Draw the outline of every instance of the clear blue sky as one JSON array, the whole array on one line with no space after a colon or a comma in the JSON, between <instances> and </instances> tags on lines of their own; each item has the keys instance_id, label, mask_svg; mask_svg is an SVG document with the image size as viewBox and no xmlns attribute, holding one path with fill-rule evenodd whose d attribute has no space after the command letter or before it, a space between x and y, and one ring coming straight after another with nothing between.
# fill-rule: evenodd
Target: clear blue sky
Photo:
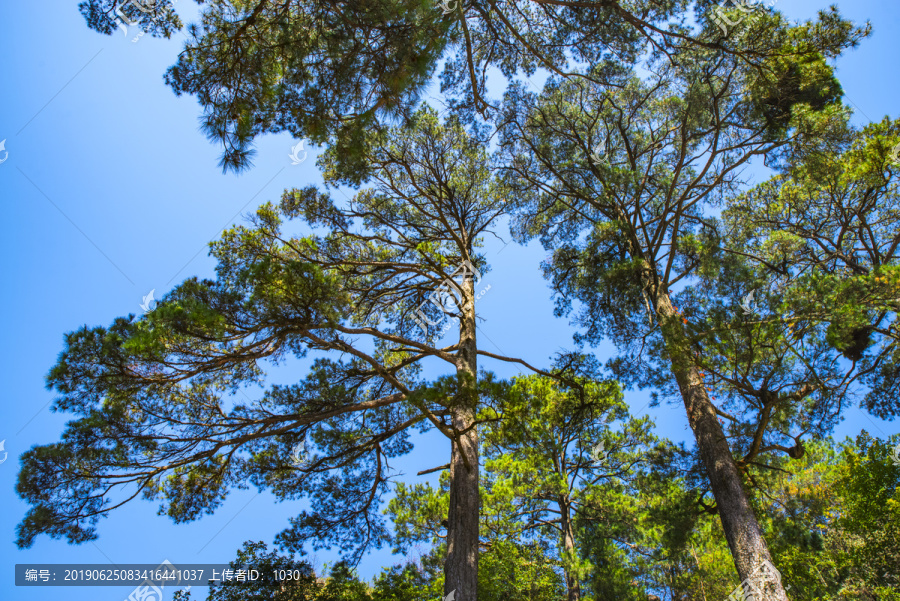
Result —
<instances>
[{"instance_id":1,"label":"clear blue sky","mask_svg":"<svg viewBox=\"0 0 900 601\"><path fill-rule=\"evenodd\" d=\"M5 1L0 4L0 140L6 139L7 160L0 165L0 206L3 212L1 312L3 319L2 374L7 387L0 417L0 438L9 454L0 471L0 599L121 601L129 588L15 589L12 577L15 562L88 563L228 562L246 539L270 541L299 509L252 490L236 492L215 514L183 526L157 515L154 503L134 502L99 523L99 540L76 547L41 536L29 550L16 550L14 528L28 508L14 493L19 455L32 446L56 441L69 416L49 412L52 393L44 389L44 377L62 348L62 335L82 325L106 325L116 316L139 311L142 296L155 288L157 298L187 276L211 276L213 263L206 254L206 243L260 203L277 199L282 189L321 182L312 157L294 167L287 156L294 141L284 134L259 139L255 167L242 175L223 175L217 164L219 150L198 131L199 107L192 97L177 98L161 79L183 44L179 33L170 42L145 36L135 43L118 32L109 38L88 30L77 10L77 0ZM537 266L546 253L537 244L526 248L489 240L487 253L493 269L484 279L492 288L480 302L482 345L543 365L559 349L573 347L568 322L553 317L551 297ZM858 21L872 20L874 36L838 62L838 75L860 123L900 114L900 4L893 0L859 0L839 4L844 14ZM427 439L398 467L408 474L445 463L449 447L445 440ZM689 432L680 406L664 406L653 412L660 435L683 441ZM897 432L897 425L879 422L852 408L835 435L853 435L864 428L881 437ZM776 7L798 20L829 4L821 0L780 0ZM384 552L368 556L360 567L364 577L403 559ZM274 380L292 382L304 375L302 364L279 369ZM626 397L634 410L645 412L647 394L630 391ZM507 377L514 369L482 361L482 366ZM189 21L196 4L183 0L176 5ZM334 554L319 552L317 562L334 561Z\"/></svg>"}]
</instances>

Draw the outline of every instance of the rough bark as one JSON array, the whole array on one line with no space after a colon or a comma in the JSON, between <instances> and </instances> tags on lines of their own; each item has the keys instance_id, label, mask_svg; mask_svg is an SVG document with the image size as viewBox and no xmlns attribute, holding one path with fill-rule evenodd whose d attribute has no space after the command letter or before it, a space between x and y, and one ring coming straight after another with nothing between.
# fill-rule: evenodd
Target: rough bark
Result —
<instances>
[{"instance_id":1,"label":"rough bark","mask_svg":"<svg viewBox=\"0 0 900 601\"><path fill-rule=\"evenodd\" d=\"M475 388L475 380L477 372L476 329L474 306L474 281L467 277L462 286L462 298L460 302L460 338L457 368L459 391L451 409L453 426L456 438L453 442L450 469L450 491L447 540L448 550L445 566L444 596L448 596L455 591L454 601L477 601L477 581L480 507L478 434L475 424L478 397Z\"/></svg>"},{"instance_id":2,"label":"rough bark","mask_svg":"<svg viewBox=\"0 0 900 601\"><path fill-rule=\"evenodd\" d=\"M682 321L666 294L659 294L656 308L670 360L672 372L680 389L690 426L694 434L701 457L707 473L725 535L740 579L744 581L766 562L771 562L771 556L746 492L723 429L695 363L691 358L691 349ZM766 599L787 599L780 582L771 587Z\"/></svg>"},{"instance_id":3,"label":"rough bark","mask_svg":"<svg viewBox=\"0 0 900 601\"><path fill-rule=\"evenodd\" d=\"M566 497L560 497L559 504L561 517L562 543L563 549L568 557L576 557L576 552L573 526L571 518L571 504ZM567 601L579 601L581 597L580 584L576 574L575 575L567 566L564 570L567 589Z\"/></svg>"}]
</instances>

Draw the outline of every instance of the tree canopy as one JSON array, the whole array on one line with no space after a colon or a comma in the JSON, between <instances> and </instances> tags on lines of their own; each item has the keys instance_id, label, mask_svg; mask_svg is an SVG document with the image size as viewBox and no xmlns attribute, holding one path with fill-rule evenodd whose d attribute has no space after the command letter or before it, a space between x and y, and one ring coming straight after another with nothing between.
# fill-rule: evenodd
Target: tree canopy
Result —
<instances>
[{"instance_id":1,"label":"tree canopy","mask_svg":"<svg viewBox=\"0 0 900 601\"><path fill-rule=\"evenodd\" d=\"M282 552L248 541L235 562L287 567L302 575L295 583L214 584L209 601L478 599L717 599L752 586L764 598L896 599L897 571L879 554L896 546L900 444L867 435L836 445L829 437L850 406L860 401L873 415L894 419L900 410L900 362L896 318L900 293L897 210L900 120L853 126L832 61L870 34L831 8L804 23L789 23L778 11L744 2L726 10L708 0L576 0L470 1L200 0L200 17L165 81L175 92L198 98L205 133L223 146L222 167L239 171L250 166L256 136L285 131L326 147L318 162L326 185L288 189L210 245L216 276L184 280L149 312L70 332L46 383L59 394L52 408L76 415L57 441L25 452L16 491L32 506L18 528L17 544L28 548L41 533L77 544L96 538L98 519L138 497L160 502L160 512L181 523L215 511L233 490L252 486L285 500L309 500L275 541ZM491 266L484 244L508 228L521 245L537 239L552 254L541 266L559 315L572 318L578 352L559 352L540 365L489 351L480 343L478 299L489 289ZM109 35L126 22L166 38L183 26L172 0L84 0L79 6L90 28ZM680 400L692 437L686 447L657 437L650 419L630 415L622 390L650 387L654 403ZM440 472L436 486L406 482L396 465L414 449L414 434L430 434L449 442L449 455L418 475ZM386 569L370 586L354 570L365 552L386 546L404 554L423 546L419 560ZM322 573L299 558L309 549L339 547L343 560ZM277 365L304 366L291 383L273 384L268 375ZM422 99L437 80L448 109L443 117ZM484 364L513 366L522 373L506 380L485 369ZM615 348L604 364L595 348L607 341ZM547 77L542 90L523 80L538 73ZM760 585L759 569L783 569Z\"/></svg>"}]
</instances>

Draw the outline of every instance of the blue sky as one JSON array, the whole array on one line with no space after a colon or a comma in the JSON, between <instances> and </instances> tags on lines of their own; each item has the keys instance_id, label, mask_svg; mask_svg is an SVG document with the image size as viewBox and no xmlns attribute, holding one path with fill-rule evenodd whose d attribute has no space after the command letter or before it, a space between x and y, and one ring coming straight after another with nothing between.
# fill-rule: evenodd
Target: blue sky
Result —
<instances>
[{"instance_id":1,"label":"blue sky","mask_svg":"<svg viewBox=\"0 0 900 601\"><path fill-rule=\"evenodd\" d=\"M7 389L0 418L0 437L9 456L0 466L0 565L0 597L7 599L116 601L127 597L128 588L15 589L12 578L12 563L89 563L228 562L246 539L270 541L299 509L252 490L235 492L215 514L183 526L156 515L156 504L135 501L99 523L99 540L76 547L41 536L29 550L16 550L14 528L28 508L14 492L19 455L30 447L56 441L69 416L49 412L52 393L44 388L44 377L62 348L62 335L83 325L106 325L116 316L139 311L142 297L155 288L157 298L188 276L211 276L213 263L206 253L208 242L260 203L277 199L283 189L321 182L312 156L297 166L287 157L296 141L283 134L258 139L255 167L242 175L223 174L217 165L220 149L208 142L198 127L199 107L192 97L177 98L161 79L183 44L179 33L170 42L145 36L132 43L137 30L105 37L86 28L74 0L0 3L0 45L4 49L0 83L0 140L6 139L7 160L0 165L0 206L3 212L2 274L6 292L0 296L0 311L4 318L2 370ZM536 244L524 248L510 243L506 231L501 242L489 240L486 252L493 269L483 280L492 288L479 303L483 346L543 366L557 350L574 347L566 320L553 318L551 297L537 265L548 254ZM900 3L872 0L840 3L843 14L858 21L872 20L875 35L838 61L838 75L859 123L900 114ZM449 448L445 440L427 438L397 467L409 475L445 462ZM854 435L863 428L881 437L898 432L896 424L884 423L852 408L835 435ZM654 409L658 434L682 441L689 433L680 405ZM780 0L776 7L798 20L828 5L820 0ZM360 567L364 577L402 559L386 551L368 556ZM303 375L303 365L290 364L273 375L274 381L294 382ZM625 397L634 410L644 412L648 395L630 391ZM482 361L482 367L510 377L516 369ZM189 22L196 4L183 0L177 5ZM334 554L318 552L316 562L334 561Z\"/></svg>"}]
</instances>

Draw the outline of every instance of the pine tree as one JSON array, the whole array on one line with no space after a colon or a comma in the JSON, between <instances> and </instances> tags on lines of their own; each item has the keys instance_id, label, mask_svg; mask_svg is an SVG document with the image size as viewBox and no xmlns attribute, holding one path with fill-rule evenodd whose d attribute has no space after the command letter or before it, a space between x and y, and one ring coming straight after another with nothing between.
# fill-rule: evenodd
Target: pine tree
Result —
<instances>
[{"instance_id":1,"label":"pine tree","mask_svg":"<svg viewBox=\"0 0 900 601\"><path fill-rule=\"evenodd\" d=\"M739 575L744 579L771 557L744 488L741 475L697 360L705 351L697 346L690 315L674 305L672 288L701 274L728 245L710 208L717 199L741 188L739 170L757 155L775 159L793 140L813 135L825 122L841 116L840 87L824 60L856 42L866 31L853 29L833 12L821 14L819 21L791 28L777 15L763 15L747 25L746 43L770 58L765 70L750 68L740 58L702 48L680 53L678 69L662 63L645 81L627 73L619 80L620 88L610 92L581 81L552 79L538 98L521 87L510 92L502 130L508 182L523 200L517 230L522 240L537 236L555 253L544 269L559 297L559 313L569 312L575 299L581 303L576 322L586 329L577 339L593 344L608 336L618 343L622 356L611 364L628 383L655 386L665 394L681 397Z\"/></svg>"},{"instance_id":2,"label":"pine tree","mask_svg":"<svg viewBox=\"0 0 900 601\"><path fill-rule=\"evenodd\" d=\"M342 173L356 175L365 168L365 143L367 131L396 124L411 115L442 62L441 84L452 105L467 121L492 115L497 107L486 93L488 72L497 69L508 79L545 69L554 74L585 78L576 66L613 60L630 64L649 48L675 60L680 48L698 45L736 54L754 64L760 57L745 50L737 38L697 36L684 26L693 4L685 0L644 0L629 3L573 0L482 1L362 0L317 0L309 3L268 0L197 2L202 5L200 21L188 29L190 37L176 64L167 71L166 81L176 93L194 95L203 108L203 125L208 136L223 146L222 168L239 170L249 166L253 155L252 140L260 134L282 132L339 147L338 162ZM171 0L84 0L78 5L90 28L111 36L123 20L137 23L152 35L168 37L182 26ZM601 86L610 80L601 72L590 79Z\"/></svg>"},{"instance_id":3,"label":"pine tree","mask_svg":"<svg viewBox=\"0 0 900 601\"><path fill-rule=\"evenodd\" d=\"M582 599L582 584L588 574L600 567L585 562L579 538L584 523L616 523L620 516L605 511L610 499L621 500L623 488L633 491L633 484L648 465L672 454L651 435L649 418L631 419L616 382L580 380L576 388L547 377L525 376L487 388L479 418L482 427L485 467L482 485L482 522L481 545L489 565L479 580L481 597L489 599L518 598L554 598L554 580L548 578L550 569L560 571L564 577L558 583L569 600ZM396 528L395 550L402 552L419 543L435 545L438 551L446 529L442 516L449 501L446 477L437 490L428 485L400 486L389 507Z\"/></svg>"},{"instance_id":4,"label":"pine tree","mask_svg":"<svg viewBox=\"0 0 900 601\"><path fill-rule=\"evenodd\" d=\"M390 461L412 450L408 435L415 430L438 430L451 441L449 531L445 586L465 599L475 599L479 510L478 355L510 362L514 359L479 350L476 333L476 281L489 267L478 250L482 239L506 209L505 197L491 170L485 145L465 134L458 120L442 125L432 109L418 111L411 123L371 140L371 185L340 204L316 188L285 191L280 206L262 205L249 225L228 230L211 248L218 263L215 280L188 279L172 291L147 315L117 318L110 327L83 328L67 335L65 348L47 380L60 394L53 408L77 414L57 443L36 447L24 455L17 491L33 506L18 529L18 545L28 547L41 532L77 543L93 539L98 518L138 495L161 501L161 509L179 523L215 510L232 488L268 488L281 499L310 496L313 509L296 517L278 541L292 551L311 539L315 546L339 545L352 562L389 539L378 505L394 475ZM261 398L229 405L229 398L263 379L266 362L276 363L317 352L310 374L294 385L270 387ZM425 359L436 359L452 369L452 375L428 382L418 374ZM292 219L314 228L326 225L326 233L292 236L284 231ZM459 327L445 344L438 326L449 315ZM332 152L325 159L326 168L337 161Z\"/></svg>"}]
</instances>

